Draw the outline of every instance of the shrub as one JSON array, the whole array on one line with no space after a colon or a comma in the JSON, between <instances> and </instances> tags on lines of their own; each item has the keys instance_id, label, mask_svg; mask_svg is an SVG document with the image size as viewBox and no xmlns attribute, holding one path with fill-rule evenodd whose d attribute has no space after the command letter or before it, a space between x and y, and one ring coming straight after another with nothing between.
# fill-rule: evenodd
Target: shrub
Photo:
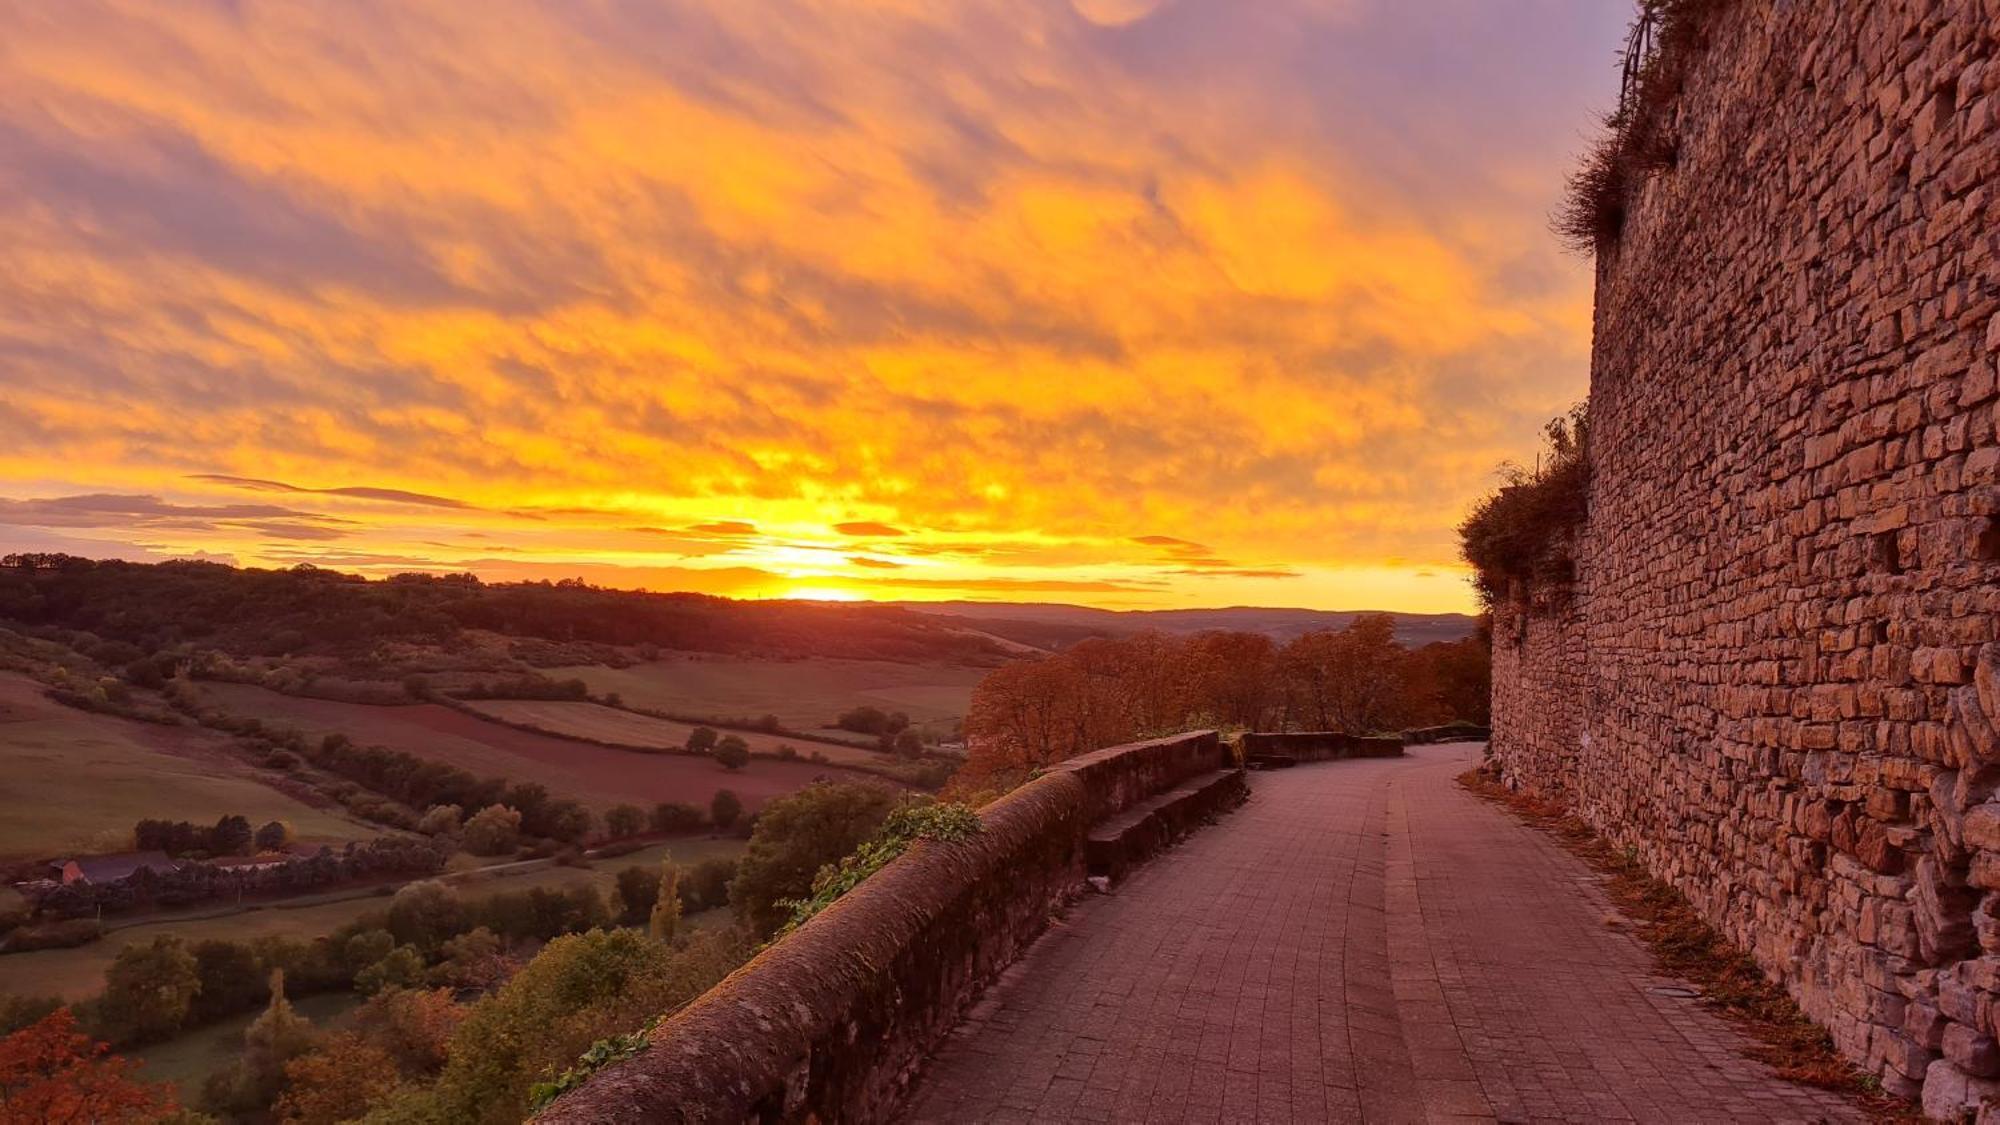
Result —
<instances>
[{"instance_id":1,"label":"shrub","mask_svg":"<svg viewBox=\"0 0 2000 1125\"><path fill-rule=\"evenodd\" d=\"M684 913L691 913L728 906L729 901L729 887L738 870L737 860L728 858L714 857L702 861L683 872L678 887Z\"/></svg>"},{"instance_id":2,"label":"shrub","mask_svg":"<svg viewBox=\"0 0 2000 1125\"><path fill-rule=\"evenodd\" d=\"M482 810L467 821L463 827L462 840L465 849L475 855L494 856L506 854L515 850L519 845L522 816L520 812L502 805L492 805Z\"/></svg>"},{"instance_id":3,"label":"shrub","mask_svg":"<svg viewBox=\"0 0 2000 1125\"><path fill-rule=\"evenodd\" d=\"M804 923L906 851L919 838L948 842L968 840L983 829L977 813L967 805L947 803L907 805L892 812L884 823L881 832L835 864L820 868L813 879L809 896L782 904L792 912L777 936L782 936Z\"/></svg>"},{"instance_id":4,"label":"shrub","mask_svg":"<svg viewBox=\"0 0 2000 1125\"><path fill-rule=\"evenodd\" d=\"M1604 120L1604 131L1567 181L1564 199L1551 221L1552 228L1568 247L1580 253L1593 253L1615 240L1622 230L1629 195L1645 177L1673 165L1678 140L1672 133L1673 103L1678 99L1690 61L1701 49L1707 20L1732 0L1641 0L1639 17L1629 33L1618 105Z\"/></svg>"},{"instance_id":5,"label":"shrub","mask_svg":"<svg viewBox=\"0 0 2000 1125\"><path fill-rule=\"evenodd\" d=\"M648 822L647 814L637 806L626 804L621 804L607 811L604 820L607 834L615 840L637 835L644 830Z\"/></svg>"},{"instance_id":6,"label":"shrub","mask_svg":"<svg viewBox=\"0 0 2000 1125\"><path fill-rule=\"evenodd\" d=\"M705 753L715 746L719 737L715 730L705 726L696 726L689 734L685 744L687 750L694 753Z\"/></svg>"},{"instance_id":7,"label":"shrub","mask_svg":"<svg viewBox=\"0 0 2000 1125\"><path fill-rule=\"evenodd\" d=\"M740 770L750 761L750 753L746 741L735 734L721 738L714 748L713 754L717 762L730 771Z\"/></svg>"},{"instance_id":8,"label":"shrub","mask_svg":"<svg viewBox=\"0 0 2000 1125\"><path fill-rule=\"evenodd\" d=\"M23 952L46 949L69 948L84 945L99 939L102 934L101 924L95 918L74 918L18 928L8 934L5 943L6 952Z\"/></svg>"},{"instance_id":9,"label":"shrub","mask_svg":"<svg viewBox=\"0 0 2000 1125\"><path fill-rule=\"evenodd\" d=\"M463 812L459 806L454 804L430 806L417 822L417 831L433 836L442 836L456 834L461 827Z\"/></svg>"},{"instance_id":10,"label":"shrub","mask_svg":"<svg viewBox=\"0 0 2000 1125\"><path fill-rule=\"evenodd\" d=\"M769 935L792 914L787 903L811 895L815 874L824 866L837 863L875 835L897 802L897 794L885 788L853 783L819 783L770 803L763 811L728 893L737 916L756 934Z\"/></svg>"},{"instance_id":11,"label":"shrub","mask_svg":"<svg viewBox=\"0 0 2000 1125\"><path fill-rule=\"evenodd\" d=\"M122 949L106 972L104 992L96 1007L97 1021L108 1039L121 1044L156 1041L171 1036L182 1027L201 984L196 959L179 938L163 936Z\"/></svg>"},{"instance_id":12,"label":"shrub","mask_svg":"<svg viewBox=\"0 0 2000 1125\"><path fill-rule=\"evenodd\" d=\"M34 997L0 993L0 1037L8 1036L23 1028L33 1025L63 1005L62 1001L55 997Z\"/></svg>"},{"instance_id":13,"label":"shrub","mask_svg":"<svg viewBox=\"0 0 2000 1125\"><path fill-rule=\"evenodd\" d=\"M659 833L678 833L699 830L706 822L705 814L697 806L678 802L663 802L655 806L650 816L650 824L653 831Z\"/></svg>"},{"instance_id":14,"label":"shrub","mask_svg":"<svg viewBox=\"0 0 2000 1125\"><path fill-rule=\"evenodd\" d=\"M744 808L740 799L731 789L718 789L712 798L709 813L710 819L717 828L725 831L738 820Z\"/></svg>"},{"instance_id":15,"label":"shrub","mask_svg":"<svg viewBox=\"0 0 2000 1125\"><path fill-rule=\"evenodd\" d=\"M405 945L396 947L382 959L358 972L355 978L355 988L364 994L373 996L393 988L414 988L424 983L426 966L421 953L413 947Z\"/></svg>"},{"instance_id":16,"label":"shrub","mask_svg":"<svg viewBox=\"0 0 2000 1125\"><path fill-rule=\"evenodd\" d=\"M1586 407L1581 403L1564 416L1551 420L1545 428L1546 454L1532 471L1510 466L1503 470L1508 483L1478 503L1459 528L1462 555L1475 569L1475 586L1488 606L1503 597L1513 581L1562 583L1570 576L1567 537L1587 516L1589 469L1588 444L1589 428Z\"/></svg>"}]
</instances>

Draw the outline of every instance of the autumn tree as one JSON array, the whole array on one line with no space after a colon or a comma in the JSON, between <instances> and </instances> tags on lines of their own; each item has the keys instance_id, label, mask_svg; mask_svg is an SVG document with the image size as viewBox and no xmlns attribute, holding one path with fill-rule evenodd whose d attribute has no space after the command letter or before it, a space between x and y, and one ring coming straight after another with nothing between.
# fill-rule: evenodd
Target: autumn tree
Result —
<instances>
[{"instance_id":1,"label":"autumn tree","mask_svg":"<svg viewBox=\"0 0 2000 1125\"><path fill-rule=\"evenodd\" d=\"M198 961L178 937L159 936L146 943L124 947L106 971L104 992L96 1007L96 1022L115 1043L141 1043L167 1038L180 1029L201 986Z\"/></svg>"},{"instance_id":2,"label":"autumn tree","mask_svg":"<svg viewBox=\"0 0 2000 1125\"><path fill-rule=\"evenodd\" d=\"M456 1002L448 989L400 988L384 991L371 998L354 1015L354 1025L369 1041L384 1050L404 1075L415 1078L437 1073L447 1061L449 1041L468 1012L466 1007Z\"/></svg>"},{"instance_id":3,"label":"autumn tree","mask_svg":"<svg viewBox=\"0 0 2000 1125\"><path fill-rule=\"evenodd\" d=\"M66 1007L56 1009L30 1025L0 1039L0 1121L28 1123L78 1122L105 1123L156 1121L174 1109L168 1086L142 1083L134 1078L135 1063L108 1054L109 1046L78 1031L73 1013Z\"/></svg>"},{"instance_id":4,"label":"autumn tree","mask_svg":"<svg viewBox=\"0 0 2000 1125\"><path fill-rule=\"evenodd\" d=\"M401 1080L396 1067L386 1051L353 1032L343 1032L330 1037L316 1049L290 1060L284 1065L285 1091L272 1110L283 1125L330 1125L363 1117L368 1111L389 1096Z\"/></svg>"}]
</instances>

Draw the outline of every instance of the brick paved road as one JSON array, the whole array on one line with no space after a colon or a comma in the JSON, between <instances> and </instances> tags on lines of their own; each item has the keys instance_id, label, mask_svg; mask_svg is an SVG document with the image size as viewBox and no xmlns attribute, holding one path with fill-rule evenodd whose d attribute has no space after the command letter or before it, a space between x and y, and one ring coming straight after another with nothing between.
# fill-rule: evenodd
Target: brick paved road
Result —
<instances>
[{"instance_id":1,"label":"brick paved road","mask_svg":"<svg viewBox=\"0 0 2000 1125\"><path fill-rule=\"evenodd\" d=\"M1410 758L1327 763L1253 775L1251 802L1138 871L1111 896L1090 896L997 983L921 1077L910 1121L1433 1121L1445 1119L1698 1122L1858 1120L1844 1099L1780 1081L1740 1054L1736 1033L1693 1001L1651 991L1675 983L1651 974L1649 957L1634 939L1606 925L1615 913L1586 868L1546 838L1458 788L1452 778L1478 757L1478 744L1414 748Z\"/></svg>"}]
</instances>

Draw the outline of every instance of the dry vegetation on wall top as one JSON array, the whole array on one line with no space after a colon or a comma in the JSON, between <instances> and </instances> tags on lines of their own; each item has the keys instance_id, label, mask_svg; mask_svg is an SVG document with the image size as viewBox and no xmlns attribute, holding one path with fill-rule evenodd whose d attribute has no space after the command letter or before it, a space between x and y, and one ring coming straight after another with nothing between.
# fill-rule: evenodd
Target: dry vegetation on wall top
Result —
<instances>
[{"instance_id":1,"label":"dry vegetation on wall top","mask_svg":"<svg viewBox=\"0 0 2000 1125\"><path fill-rule=\"evenodd\" d=\"M1475 569L1475 585L1483 601L1489 606L1506 596L1515 581L1527 585L1565 585L1573 576L1568 540L1587 515L1590 463L1588 453L1589 427L1586 405L1580 403L1564 416L1551 420L1544 429L1546 446L1533 468L1508 465L1502 471L1506 484L1479 502L1459 528L1462 555Z\"/></svg>"},{"instance_id":2,"label":"dry vegetation on wall top","mask_svg":"<svg viewBox=\"0 0 2000 1125\"><path fill-rule=\"evenodd\" d=\"M1621 230L1630 193L1647 177L1675 164L1677 145L1674 112L1690 62L1703 48L1709 21L1734 0L1641 0L1626 46L1619 104L1605 117L1603 133L1569 177L1562 205L1552 219L1552 228L1567 246L1579 253L1592 254L1615 242Z\"/></svg>"}]
</instances>

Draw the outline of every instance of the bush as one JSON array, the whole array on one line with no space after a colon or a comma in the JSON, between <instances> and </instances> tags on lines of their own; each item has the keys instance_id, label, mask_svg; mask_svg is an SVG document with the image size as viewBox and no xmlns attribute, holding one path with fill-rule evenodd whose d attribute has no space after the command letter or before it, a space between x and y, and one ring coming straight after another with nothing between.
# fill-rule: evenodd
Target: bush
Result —
<instances>
[{"instance_id":1,"label":"bush","mask_svg":"<svg viewBox=\"0 0 2000 1125\"><path fill-rule=\"evenodd\" d=\"M794 930L906 851L918 839L952 842L970 839L983 829L976 811L963 804L908 804L891 812L878 835L835 864L819 868L811 884L811 896L783 904L792 912L779 934Z\"/></svg>"},{"instance_id":2,"label":"bush","mask_svg":"<svg viewBox=\"0 0 2000 1125\"><path fill-rule=\"evenodd\" d=\"M764 808L728 893L737 916L757 935L769 935L790 917L788 902L810 896L815 875L821 867L837 863L875 835L897 802L897 794L885 788L853 783L820 783L773 801Z\"/></svg>"},{"instance_id":3,"label":"bush","mask_svg":"<svg viewBox=\"0 0 2000 1125\"><path fill-rule=\"evenodd\" d=\"M684 871L678 887L684 914L723 907L729 904L729 886L737 874L738 864L735 859L715 857L703 861Z\"/></svg>"},{"instance_id":4,"label":"bush","mask_svg":"<svg viewBox=\"0 0 2000 1125\"><path fill-rule=\"evenodd\" d=\"M741 799L730 789L718 789L712 798L709 815L711 822L720 830L727 831L741 816L743 809Z\"/></svg>"},{"instance_id":5,"label":"bush","mask_svg":"<svg viewBox=\"0 0 2000 1125\"><path fill-rule=\"evenodd\" d=\"M706 818L701 809L689 804L677 802L662 802L654 807L650 816L650 826L654 832L665 834L698 831L706 822Z\"/></svg>"},{"instance_id":6,"label":"bush","mask_svg":"<svg viewBox=\"0 0 2000 1125\"><path fill-rule=\"evenodd\" d=\"M465 849L475 855L496 856L513 852L519 845L522 816L520 812L502 805L491 805L477 813L464 824L461 840Z\"/></svg>"},{"instance_id":7,"label":"bush","mask_svg":"<svg viewBox=\"0 0 2000 1125\"><path fill-rule=\"evenodd\" d=\"M1589 466L1587 446L1589 428L1585 405L1580 405L1545 426L1546 454L1533 471L1507 467L1507 483L1477 504L1459 529L1462 556L1475 568L1475 584L1480 597L1489 606L1506 595L1512 582L1564 584L1572 576L1567 538L1587 517Z\"/></svg>"},{"instance_id":8,"label":"bush","mask_svg":"<svg viewBox=\"0 0 2000 1125\"><path fill-rule=\"evenodd\" d=\"M717 762L730 771L740 770L750 762L750 754L747 742L734 734L721 738L714 748L713 754Z\"/></svg>"},{"instance_id":9,"label":"bush","mask_svg":"<svg viewBox=\"0 0 2000 1125\"><path fill-rule=\"evenodd\" d=\"M637 806L626 804L621 804L607 811L604 819L607 834L614 839L621 839L637 835L644 830L648 822L647 814Z\"/></svg>"},{"instance_id":10,"label":"bush","mask_svg":"<svg viewBox=\"0 0 2000 1125\"><path fill-rule=\"evenodd\" d=\"M619 906L619 920L626 925L644 924L650 916L658 897L660 874L655 867L633 865L620 870L616 877L616 893Z\"/></svg>"},{"instance_id":11,"label":"bush","mask_svg":"<svg viewBox=\"0 0 2000 1125\"><path fill-rule=\"evenodd\" d=\"M18 928L7 935L4 947L6 952L23 952L46 949L69 948L84 945L99 939L102 933L100 922L93 918L74 918Z\"/></svg>"},{"instance_id":12,"label":"bush","mask_svg":"<svg viewBox=\"0 0 2000 1125\"><path fill-rule=\"evenodd\" d=\"M426 810L417 822L417 831L433 836L446 836L456 834L461 826L464 811L456 804L434 805Z\"/></svg>"},{"instance_id":13,"label":"bush","mask_svg":"<svg viewBox=\"0 0 2000 1125\"><path fill-rule=\"evenodd\" d=\"M685 744L687 750L694 753L705 753L715 746L719 737L716 731L706 726L697 726L689 734Z\"/></svg>"},{"instance_id":14,"label":"bush","mask_svg":"<svg viewBox=\"0 0 2000 1125\"><path fill-rule=\"evenodd\" d=\"M34 997L0 993L0 1037L4 1037L36 1023L64 1004L57 997Z\"/></svg>"},{"instance_id":15,"label":"bush","mask_svg":"<svg viewBox=\"0 0 2000 1125\"><path fill-rule=\"evenodd\" d=\"M415 948L406 945L397 947L379 961L364 968L355 975L355 989L366 995L373 996L393 988L413 988L425 983L426 967L423 957Z\"/></svg>"}]
</instances>

